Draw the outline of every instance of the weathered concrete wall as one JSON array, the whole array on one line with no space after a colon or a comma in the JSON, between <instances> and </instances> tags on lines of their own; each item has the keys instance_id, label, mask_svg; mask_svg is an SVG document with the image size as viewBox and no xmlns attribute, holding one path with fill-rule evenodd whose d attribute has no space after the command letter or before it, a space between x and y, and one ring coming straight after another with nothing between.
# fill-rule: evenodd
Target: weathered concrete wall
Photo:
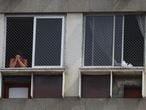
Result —
<instances>
[{"instance_id":1,"label":"weathered concrete wall","mask_svg":"<svg viewBox=\"0 0 146 110\"><path fill-rule=\"evenodd\" d=\"M4 64L3 59L3 54L1 53L4 53L4 48L5 34L5 27L4 20L5 22L4 18L5 20L4 14L0 14L0 67L2 67L3 62Z\"/></svg>"},{"instance_id":2,"label":"weathered concrete wall","mask_svg":"<svg viewBox=\"0 0 146 110\"><path fill-rule=\"evenodd\" d=\"M4 99L0 100L0 110L145 110L146 106L146 99L88 99L70 98L64 99Z\"/></svg>"},{"instance_id":3,"label":"weathered concrete wall","mask_svg":"<svg viewBox=\"0 0 146 110\"><path fill-rule=\"evenodd\" d=\"M66 68L65 75L65 96L79 96L79 67L81 67L82 50L82 41L83 35L82 37L83 27L83 15L82 13L78 13L76 14L67 14L66 19L66 27L65 44L65 70Z\"/></svg>"},{"instance_id":4,"label":"weathered concrete wall","mask_svg":"<svg viewBox=\"0 0 146 110\"><path fill-rule=\"evenodd\" d=\"M122 11L126 12L133 11L146 11L146 0L42 0L44 1L40 0L0 0L0 12L5 13L22 13L29 12L27 13L35 12L39 13L40 12L77 12L115 12Z\"/></svg>"},{"instance_id":5,"label":"weathered concrete wall","mask_svg":"<svg viewBox=\"0 0 146 110\"><path fill-rule=\"evenodd\" d=\"M3 56L5 54L1 54L4 53L5 48L4 50L5 47L4 45L5 43L4 44L5 41L5 22L4 24L5 19L4 14L0 14L0 69L2 67L4 63ZM0 73L0 97L1 99L2 89L2 80L1 71Z\"/></svg>"}]
</instances>

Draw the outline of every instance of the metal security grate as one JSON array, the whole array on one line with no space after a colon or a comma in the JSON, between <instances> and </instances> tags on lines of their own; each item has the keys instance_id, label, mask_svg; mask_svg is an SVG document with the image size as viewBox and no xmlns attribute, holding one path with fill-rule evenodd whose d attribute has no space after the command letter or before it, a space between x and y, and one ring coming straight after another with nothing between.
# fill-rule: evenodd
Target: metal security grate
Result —
<instances>
[{"instance_id":1,"label":"metal security grate","mask_svg":"<svg viewBox=\"0 0 146 110\"><path fill-rule=\"evenodd\" d=\"M143 66L144 54L144 16L134 15L128 15L124 16L86 16L85 33L85 43L84 66L124 66L128 67L137 66Z\"/></svg>"},{"instance_id":2,"label":"metal security grate","mask_svg":"<svg viewBox=\"0 0 146 110\"><path fill-rule=\"evenodd\" d=\"M27 58L28 60L28 65L31 66L32 47L33 31L33 18L31 17L7 17L7 23L6 40L6 67L8 67L10 60L10 58L14 58L16 53L16 51L21 51L23 53L23 57Z\"/></svg>"},{"instance_id":3,"label":"metal security grate","mask_svg":"<svg viewBox=\"0 0 146 110\"><path fill-rule=\"evenodd\" d=\"M39 18L35 20L37 21L36 24L36 39L35 56L35 61L34 65L37 66L57 66L57 65L59 66L61 62L60 63L61 59L61 46L62 30L62 19L46 18Z\"/></svg>"},{"instance_id":4,"label":"metal security grate","mask_svg":"<svg viewBox=\"0 0 146 110\"><path fill-rule=\"evenodd\" d=\"M144 33L143 35L144 31L144 26L139 23L140 21L143 25L144 24L144 20L142 20L142 15L139 19L138 16L125 16L125 21L124 36L124 59L127 63L132 65L135 66L143 66L144 54Z\"/></svg>"},{"instance_id":5,"label":"metal security grate","mask_svg":"<svg viewBox=\"0 0 146 110\"><path fill-rule=\"evenodd\" d=\"M62 36L62 31L63 17L57 17L59 18L51 17L7 17L7 21L6 42L6 67L9 67L9 63L11 58L15 58L16 52L18 51L22 53L23 53L23 57L28 60L28 67L35 66L60 66L61 64L61 60Z\"/></svg>"},{"instance_id":6,"label":"metal security grate","mask_svg":"<svg viewBox=\"0 0 146 110\"><path fill-rule=\"evenodd\" d=\"M115 53L114 51L114 65L117 66L121 66L122 58L122 46L123 48L122 41L123 43L122 39L123 35L122 37L122 29L123 21L122 23L123 19L123 16L116 16L115 19L115 36L114 49Z\"/></svg>"},{"instance_id":7,"label":"metal security grate","mask_svg":"<svg viewBox=\"0 0 146 110\"><path fill-rule=\"evenodd\" d=\"M111 16L105 16L107 17L101 16L87 16L86 19L86 24L85 46L85 58L84 62L85 66L99 66L112 65L112 54L113 36L113 31L112 33L113 27L113 17Z\"/></svg>"}]
</instances>

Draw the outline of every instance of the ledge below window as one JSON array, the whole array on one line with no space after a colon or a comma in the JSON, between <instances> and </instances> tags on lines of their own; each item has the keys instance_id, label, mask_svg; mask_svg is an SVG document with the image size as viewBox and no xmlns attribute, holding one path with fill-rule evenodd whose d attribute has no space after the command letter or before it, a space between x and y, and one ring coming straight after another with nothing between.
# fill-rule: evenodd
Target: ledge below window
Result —
<instances>
[{"instance_id":1,"label":"ledge below window","mask_svg":"<svg viewBox=\"0 0 146 110\"><path fill-rule=\"evenodd\" d=\"M33 73L37 73L35 74L39 73L52 74L62 74L65 70L65 68L2 68L1 67L0 72L4 74L9 74L18 73L22 74L26 73L24 74L29 73L27 74Z\"/></svg>"},{"instance_id":2,"label":"ledge below window","mask_svg":"<svg viewBox=\"0 0 146 110\"><path fill-rule=\"evenodd\" d=\"M80 70L80 72L90 72L103 71L117 71L115 72L122 71L144 71L145 70L144 67L81 67Z\"/></svg>"}]
</instances>

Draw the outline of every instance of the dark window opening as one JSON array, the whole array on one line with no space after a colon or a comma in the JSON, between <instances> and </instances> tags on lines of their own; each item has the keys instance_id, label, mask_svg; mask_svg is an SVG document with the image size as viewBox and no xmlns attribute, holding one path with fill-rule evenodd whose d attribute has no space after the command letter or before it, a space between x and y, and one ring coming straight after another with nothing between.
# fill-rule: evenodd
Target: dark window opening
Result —
<instances>
[{"instance_id":1,"label":"dark window opening","mask_svg":"<svg viewBox=\"0 0 146 110\"><path fill-rule=\"evenodd\" d=\"M109 98L110 96L110 75L82 75L81 78L81 96L84 98Z\"/></svg>"},{"instance_id":2,"label":"dark window opening","mask_svg":"<svg viewBox=\"0 0 146 110\"><path fill-rule=\"evenodd\" d=\"M34 78L33 82L34 86L33 89L34 87L33 92L34 98L58 98L62 97L62 75L35 75Z\"/></svg>"},{"instance_id":3,"label":"dark window opening","mask_svg":"<svg viewBox=\"0 0 146 110\"><path fill-rule=\"evenodd\" d=\"M112 65L112 53L113 35L113 16L88 16L86 17L85 38L85 62L84 60L85 66L103 66L108 65L108 66Z\"/></svg>"},{"instance_id":4,"label":"dark window opening","mask_svg":"<svg viewBox=\"0 0 146 110\"><path fill-rule=\"evenodd\" d=\"M142 90L141 92L142 88L138 86L124 86L124 98L142 98L142 92L141 94Z\"/></svg>"},{"instance_id":5,"label":"dark window opening","mask_svg":"<svg viewBox=\"0 0 146 110\"><path fill-rule=\"evenodd\" d=\"M3 78L2 82L3 86L1 87L3 87L2 96L4 98L28 98L32 97L30 95L31 84L31 80L30 76L3 76Z\"/></svg>"},{"instance_id":6,"label":"dark window opening","mask_svg":"<svg viewBox=\"0 0 146 110\"><path fill-rule=\"evenodd\" d=\"M125 16L125 22L124 26L125 24L124 31L124 61L125 59L126 63L131 64L134 66L143 66L144 54L144 33L143 35L144 27L144 20L142 18L144 17L133 16L135 15L131 16L133 15L129 16Z\"/></svg>"},{"instance_id":7,"label":"dark window opening","mask_svg":"<svg viewBox=\"0 0 146 110\"><path fill-rule=\"evenodd\" d=\"M141 98L142 96L142 75L113 75L113 97L122 98Z\"/></svg>"},{"instance_id":8,"label":"dark window opening","mask_svg":"<svg viewBox=\"0 0 146 110\"><path fill-rule=\"evenodd\" d=\"M6 34L6 61L5 66L8 67L9 67L9 63L11 58L14 58L17 51L21 51L23 53L23 57L27 59L28 61L28 67L31 67L32 59L32 47L33 31L33 18L31 17L7 17L7 25L6 29L7 27Z\"/></svg>"}]
</instances>

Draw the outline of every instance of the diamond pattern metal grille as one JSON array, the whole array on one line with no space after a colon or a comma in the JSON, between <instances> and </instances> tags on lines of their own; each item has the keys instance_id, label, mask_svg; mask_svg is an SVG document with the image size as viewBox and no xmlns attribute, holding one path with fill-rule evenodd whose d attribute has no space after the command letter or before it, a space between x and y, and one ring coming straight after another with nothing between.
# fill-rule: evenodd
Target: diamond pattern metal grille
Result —
<instances>
[{"instance_id":1,"label":"diamond pattern metal grille","mask_svg":"<svg viewBox=\"0 0 146 110\"><path fill-rule=\"evenodd\" d=\"M140 26L138 25L138 21L136 17L137 16L125 16L125 26L124 30L125 28L124 33L124 59L127 63L132 65L135 66L143 66L144 50L144 36L143 36L141 31L140 30ZM145 23L143 22L142 22L143 24Z\"/></svg>"},{"instance_id":2,"label":"diamond pattern metal grille","mask_svg":"<svg viewBox=\"0 0 146 110\"><path fill-rule=\"evenodd\" d=\"M86 66L131 66L129 67L136 66L143 66L144 54L144 24L144 18L143 16L135 15L128 15L124 16L115 16L115 20L113 16L86 16L85 33L85 45L84 64Z\"/></svg>"},{"instance_id":3,"label":"diamond pattern metal grille","mask_svg":"<svg viewBox=\"0 0 146 110\"><path fill-rule=\"evenodd\" d=\"M15 57L16 51L21 51L23 53L23 57L27 58L28 60L28 65L31 66L31 61L32 57L31 59L32 53L32 46L33 30L33 18L31 17L9 17L7 18L7 22L6 39L6 67L8 67L10 58L11 58Z\"/></svg>"},{"instance_id":4,"label":"diamond pattern metal grille","mask_svg":"<svg viewBox=\"0 0 146 110\"><path fill-rule=\"evenodd\" d=\"M36 37L35 54L35 66L56 66L60 65L61 61L60 63L61 57L61 45L62 29L62 21L61 17L60 19L48 18L50 19L46 18L45 19L43 18L37 18L36 23Z\"/></svg>"},{"instance_id":5,"label":"diamond pattern metal grille","mask_svg":"<svg viewBox=\"0 0 146 110\"><path fill-rule=\"evenodd\" d=\"M116 16L115 19L115 41L114 50L115 48L114 57L114 65L117 66L121 66L122 58L122 23L123 17L121 16Z\"/></svg>"},{"instance_id":6,"label":"diamond pattern metal grille","mask_svg":"<svg viewBox=\"0 0 146 110\"><path fill-rule=\"evenodd\" d=\"M86 19L86 24L85 46L85 57L84 62L85 66L102 66L111 65L112 63L112 54L113 36L113 31L112 33L113 25L113 17L111 16L105 16L107 17L101 16L87 16Z\"/></svg>"}]
</instances>

